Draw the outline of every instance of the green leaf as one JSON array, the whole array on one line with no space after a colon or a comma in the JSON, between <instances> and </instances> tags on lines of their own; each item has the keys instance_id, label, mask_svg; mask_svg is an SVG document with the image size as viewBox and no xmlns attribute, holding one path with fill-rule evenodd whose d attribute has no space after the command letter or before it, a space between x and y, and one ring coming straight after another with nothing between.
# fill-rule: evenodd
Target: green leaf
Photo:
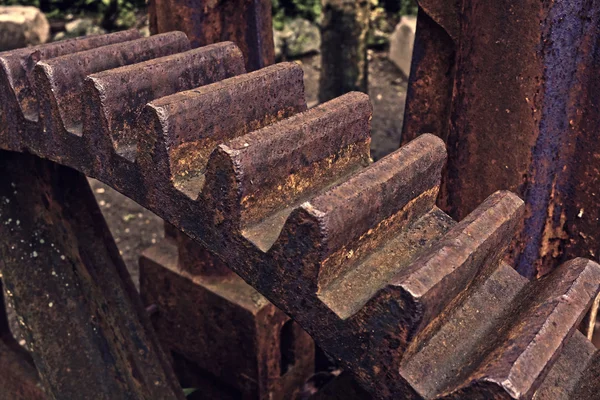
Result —
<instances>
[{"instance_id":1,"label":"green leaf","mask_svg":"<svg viewBox=\"0 0 600 400\"><path fill-rule=\"evenodd\" d=\"M199 389L197 388L184 388L183 390L184 394L186 397L195 392Z\"/></svg>"}]
</instances>

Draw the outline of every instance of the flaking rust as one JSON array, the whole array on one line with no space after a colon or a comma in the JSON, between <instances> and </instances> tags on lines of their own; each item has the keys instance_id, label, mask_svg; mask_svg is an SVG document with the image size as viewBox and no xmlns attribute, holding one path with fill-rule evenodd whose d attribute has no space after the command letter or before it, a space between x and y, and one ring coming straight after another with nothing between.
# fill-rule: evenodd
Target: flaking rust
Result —
<instances>
[{"instance_id":1,"label":"flaking rust","mask_svg":"<svg viewBox=\"0 0 600 400\"><path fill-rule=\"evenodd\" d=\"M128 50L128 62L74 74L43 74L43 63L32 68L37 80L81 92L84 104L80 132L69 130L57 96L46 84L33 85L42 116L37 124L11 117L0 139L0 147L7 150L22 139L19 149L68 166L105 182L150 210L195 241L246 282L246 289L262 294L247 306L257 308L267 299L297 322L331 357L377 399L483 398L520 399L551 392L549 399L575 398L582 385L562 383L553 378L590 344L574 332L600 289L600 265L581 258L569 261L543 279L529 282L501 260L528 209L517 195L503 190L492 193L458 223L435 205L447 156L443 141L432 135L422 135L376 163L370 163L369 150L372 109L367 95L353 92L308 110L304 98L301 69L294 64L280 64L245 74L243 56L228 43L188 52L147 53L147 45L159 39L113 45L116 52ZM194 266L185 262L174 268L183 277L180 298L199 275L204 286L210 281L240 280L212 262ZM571 373L569 382L580 382L597 368L596 356L589 355L590 362ZM14 93L12 74L0 69L1 92ZM151 297L166 305L173 298L155 286ZM178 257L185 259L194 248L180 242ZM2 109L19 110L18 99L9 97ZM14 273L8 284L22 286L24 278ZM166 37L185 47L180 34L173 33ZM102 309L106 316L116 315L110 305ZM61 65L61 59L44 60L44 64ZM26 169L20 169L23 179L30 179ZM149 273L168 273L166 267ZM127 85L119 85L120 77L126 77ZM140 101L129 98L140 91ZM67 56L78 60L80 52ZM144 286L155 277L147 275Z\"/></svg>"},{"instance_id":2,"label":"flaking rust","mask_svg":"<svg viewBox=\"0 0 600 400\"><path fill-rule=\"evenodd\" d=\"M599 149L596 137L600 119L598 75L600 63L599 56L600 2L482 1L473 1L462 4L450 1L422 0L420 4L413 62L409 85L402 142L407 143L422 133L435 133L447 142L449 157L443 180L439 206L455 218L462 219L490 194L501 189L514 191L524 198L526 205L524 220L512 246L510 260L521 274L528 277L542 276L570 258L579 256L597 259L600 241L598 220L599 206L597 188L600 177Z\"/></svg>"}]
</instances>

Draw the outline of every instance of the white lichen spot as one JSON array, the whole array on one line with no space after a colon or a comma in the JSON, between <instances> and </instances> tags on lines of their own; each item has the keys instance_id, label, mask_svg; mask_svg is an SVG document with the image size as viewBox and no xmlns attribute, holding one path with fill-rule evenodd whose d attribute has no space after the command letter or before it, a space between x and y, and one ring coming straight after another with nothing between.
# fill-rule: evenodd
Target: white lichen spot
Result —
<instances>
[{"instance_id":1,"label":"white lichen spot","mask_svg":"<svg viewBox=\"0 0 600 400\"><path fill-rule=\"evenodd\" d=\"M10 203L10 199L6 198L5 201L7 204Z\"/></svg>"},{"instance_id":2,"label":"white lichen spot","mask_svg":"<svg viewBox=\"0 0 600 400\"><path fill-rule=\"evenodd\" d=\"M53 306L53 302L49 302L48 305L51 309Z\"/></svg>"},{"instance_id":3,"label":"white lichen spot","mask_svg":"<svg viewBox=\"0 0 600 400\"><path fill-rule=\"evenodd\" d=\"M44 244L45 242L45 240L43 239L41 239L39 240L40 244Z\"/></svg>"},{"instance_id":4,"label":"white lichen spot","mask_svg":"<svg viewBox=\"0 0 600 400\"><path fill-rule=\"evenodd\" d=\"M63 255L60 256L61 260L65 260L65 256Z\"/></svg>"},{"instance_id":5,"label":"white lichen spot","mask_svg":"<svg viewBox=\"0 0 600 400\"><path fill-rule=\"evenodd\" d=\"M26 341L23 339L22 339L19 341L19 345L24 346L26 345Z\"/></svg>"},{"instance_id":6,"label":"white lichen spot","mask_svg":"<svg viewBox=\"0 0 600 400\"><path fill-rule=\"evenodd\" d=\"M20 225L20 220L16 220L16 224L17 226Z\"/></svg>"},{"instance_id":7,"label":"white lichen spot","mask_svg":"<svg viewBox=\"0 0 600 400\"><path fill-rule=\"evenodd\" d=\"M16 188L16 184L13 182L11 182L11 186L12 188Z\"/></svg>"},{"instance_id":8,"label":"white lichen spot","mask_svg":"<svg viewBox=\"0 0 600 400\"><path fill-rule=\"evenodd\" d=\"M578 218L582 218L582 217L584 213L584 209L582 207L579 211L578 216L577 214Z\"/></svg>"},{"instance_id":9,"label":"white lichen spot","mask_svg":"<svg viewBox=\"0 0 600 400\"><path fill-rule=\"evenodd\" d=\"M53 276L57 276L57 275L56 271L52 270L51 275Z\"/></svg>"},{"instance_id":10,"label":"white lichen spot","mask_svg":"<svg viewBox=\"0 0 600 400\"><path fill-rule=\"evenodd\" d=\"M34 258L38 256L38 253L35 251L32 252L32 257L34 257Z\"/></svg>"}]
</instances>

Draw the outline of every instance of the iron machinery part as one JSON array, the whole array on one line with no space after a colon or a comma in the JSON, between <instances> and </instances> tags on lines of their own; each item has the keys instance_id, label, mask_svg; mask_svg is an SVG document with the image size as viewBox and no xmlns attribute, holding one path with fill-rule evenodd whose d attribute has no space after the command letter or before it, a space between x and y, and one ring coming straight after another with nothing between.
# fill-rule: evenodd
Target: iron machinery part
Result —
<instances>
[{"instance_id":1,"label":"iron machinery part","mask_svg":"<svg viewBox=\"0 0 600 400\"><path fill-rule=\"evenodd\" d=\"M148 4L150 31L154 34L177 30L182 31L189 37L192 47L199 47L225 41L230 41L237 44L243 53L246 67L249 72L274 64L275 53L271 12L272 4L270 0L149 0Z\"/></svg>"},{"instance_id":2,"label":"iron machinery part","mask_svg":"<svg viewBox=\"0 0 600 400\"><path fill-rule=\"evenodd\" d=\"M298 398L303 385L314 372L315 350L313 340L298 325L234 273L219 259L182 233L168 231L165 239L145 250L140 257L140 294L145 305L155 305L158 311L151 318L162 346L172 357L174 368L183 387L197 388L205 397L219 399L261 399L284 400Z\"/></svg>"},{"instance_id":3,"label":"iron machinery part","mask_svg":"<svg viewBox=\"0 0 600 400\"><path fill-rule=\"evenodd\" d=\"M458 223L435 206L447 152L442 139L425 134L374 164L369 157L371 106L365 94L350 93L307 111L300 66L286 62L245 74L243 55L231 42L185 51L185 37L176 32L41 59L25 73L34 50L0 53L3 128L0 134L0 148L27 152L68 166L100 180L141 204L211 251L245 281L301 325L327 353L377 398L528 398L545 390L554 399L575 398L586 375L596 370L598 354L575 331L599 291L600 266L582 258L569 261L541 280L527 281L502 260L518 228L525 208L522 200L508 191L496 192ZM38 119L24 116L18 87L29 87L39 102ZM588 358L565 380L551 378L583 352ZM70 104L75 92L80 96L81 114Z\"/></svg>"},{"instance_id":4,"label":"iron machinery part","mask_svg":"<svg viewBox=\"0 0 600 400\"><path fill-rule=\"evenodd\" d=\"M402 138L404 144L421 134L433 132L446 142L449 154L447 166L444 170L438 205L454 218L462 219L496 190L512 190L525 200L526 213L510 250L510 261L525 277L542 276L567 260L576 257L598 258L600 204L596 190L599 174L597 131L600 124L600 82L597 78L600 68L600 1L573 1L541 2L533 0L461 1L419 0L420 6Z\"/></svg>"}]
</instances>

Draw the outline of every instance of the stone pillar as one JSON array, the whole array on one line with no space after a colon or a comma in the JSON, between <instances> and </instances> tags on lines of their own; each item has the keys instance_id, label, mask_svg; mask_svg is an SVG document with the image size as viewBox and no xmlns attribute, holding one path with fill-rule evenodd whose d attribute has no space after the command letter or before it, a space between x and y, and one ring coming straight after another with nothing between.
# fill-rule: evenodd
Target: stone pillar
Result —
<instances>
[{"instance_id":1,"label":"stone pillar","mask_svg":"<svg viewBox=\"0 0 600 400\"><path fill-rule=\"evenodd\" d=\"M319 102L324 102L352 91L361 91L366 93L368 89L367 37L369 29L370 2L365 0L323 0L323 19L321 27L321 73L319 97Z\"/></svg>"}]
</instances>

